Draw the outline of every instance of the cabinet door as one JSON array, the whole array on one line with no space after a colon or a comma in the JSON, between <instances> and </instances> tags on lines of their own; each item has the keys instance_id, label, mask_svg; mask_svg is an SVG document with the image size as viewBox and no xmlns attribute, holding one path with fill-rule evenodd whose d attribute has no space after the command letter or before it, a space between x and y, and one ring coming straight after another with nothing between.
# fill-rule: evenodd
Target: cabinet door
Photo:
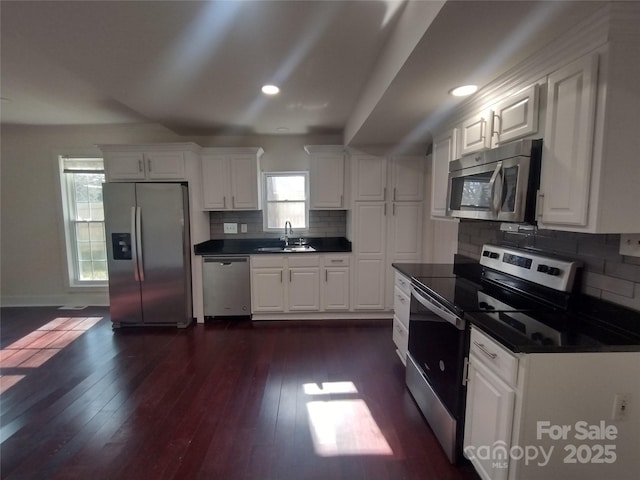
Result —
<instances>
[{"instance_id":1,"label":"cabinet door","mask_svg":"<svg viewBox=\"0 0 640 480\"><path fill-rule=\"evenodd\" d=\"M309 174L310 184L310 209L340 209L345 208L344 203L344 154L336 154L334 155L314 155L310 157L310 170Z\"/></svg>"},{"instance_id":2,"label":"cabinet door","mask_svg":"<svg viewBox=\"0 0 640 480\"><path fill-rule=\"evenodd\" d=\"M235 210L255 210L259 209L258 181L258 168L256 156L244 155L235 155L229 157L229 167L231 174L231 208Z\"/></svg>"},{"instance_id":3,"label":"cabinet door","mask_svg":"<svg viewBox=\"0 0 640 480\"><path fill-rule=\"evenodd\" d=\"M493 132L495 136L494 144L497 145L536 133L538 128L538 85L532 85L532 86L516 94L510 96L504 100L496 104L492 109L494 113L493 122Z\"/></svg>"},{"instance_id":4,"label":"cabinet door","mask_svg":"<svg viewBox=\"0 0 640 480\"><path fill-rule=\"evenodd\" d=\"M131 180L145 180L145 167L144 156L142 152L112 152L105 155L106 160L105 165L108 181Z\"/></svg>"},{"instance_id":5,"label":"cabinet door","mask_svg":"<svg viewBox=\"0 0 640 480\"><path fill-rule=\"evenodd\" d=\"M456 134L457 130L453 129L441 137L434 139L432 158L432 169L431 173L432 179L431 215L435 217L442 217L446 216L447 199L448 189L448 178L449 162L456 157Z\"/></svg>"},{"instance_id":6,"label":"cabinet door","mask_svg":"<svg viewBox=\"0 0 640 480\"><path fill-rule=\"evenodd\" d=\"M463 122L460 127L460 142L459 155L465 155L485 150L491 148L492 112L486 112L470 118Z\"/></svg>"},{"instance_id":7,"label":"cabinet door","mask_svg":"<svg viewBox=\"0 0 640 480\"><path fill-rule=\"evenodd\" d=\"M251 288L252 298L252 312L258 313L263 312L285 312L284 290L284 273L282 268L259 268L252 270Z\"/></svg>"},{"instance_id":8,"label":"cabinet door","mask_svg":"<svg viewBox=\"0 0 640 480\"><path fill-rule=\"evenodd\" d=\"M320 308L320 294L319 267L307 267L305 268L289 268L288 299L288 307L289 311L318 311Z\"/></svg>"},{"instance_id":9,"label":"cabinet door","mask_svg":"<svg viewBox=\"0 0 640 480\"><path fill-rule=\"evenodd\" d=\"M381 310L385 308L386 249L387 215L387 204L381 202L369 203L357 202L355 209L355 237L356 257L354 291L354 306L358 309L370 309Z\"/></svg>"},{"instance_id":10,"label":"cabinet door","mask_svg":"<svg viewBox=\"0 0 640 480\"><path fill-rule=\"evenodd\" d=\"M354 287L355 289L354 296L355 308L365 310L383 310L385 307L385 278L386 268L384 257L374 256L363 256L356 258L356 271Z\"/></svg>"},{"instance_id":11,"label":"cabinet door","mask_svg":"<svg viewBox=\"0 0 640 480\"><path fill-rule=\"evenodd\" d=\"M387 204L379 202L373 203L357 203L355 209L355 234L356 240L355 244L356 254L361 255L375 255L384 256L386 248Z\"/></svg>"},{"instance_id":12,"label":"cabinet door","mask_svg":"<svg viewBox=\"0 0 640 480\"><path fill-rule=\"evenodd\" d=\"M184 153L175 151L167 152L158 151L145 153L145 164L147 172L147 178L154 180L182 180L185 178L184 163Z\"/></svg>"},{"instance_id":13,"label":"cabinet door","mask_svg":"<svg viewBox=\"0 0 640 480\"><path fill-rule=\"evenodd\" d=\"M395 316L393 318L393 330L392 337L393 341L397 347L397 353L401 360L404 365L406 365L406 357L408 346L408 330L406 326Z\"/></svg>"},{"instance_id":14,"label":"cabinet door","mask_svg":"<svg viewBox=\"0 0 640 480\"><path fill-rule=\"evenodd\" d=\"M230 175L228 167L228 162L225 157L208 155L202 155L203 205L206 210L227 210L231 208L230 181Z\"/></svg>"},{"instance_id":15,"label":"cabinet door","mask_svg":"<svg viewBox=\"0 0 640 480\"><path fill-rule=\"evenodd\" d=\"M388 309L393 308L394 304L393 296L395 275L391 264L395 262L403 263L420 262L422 253L422 234L423 206L422 202L396 202L391 205L388 224L385 290L385 304Z\"/></svg>"},{"instance_id":16,"label":"cabinet door","mask_svg":"<svg viewBox=\"0 0 640 480\"><path fill-rule=\"evenodd\" d=\"M425 161L424 157L414 156L408 157L392 157L391 164L392 190L390 193L392 202L415 201L423 201L424 179L424 171Z\"/></svg>"},{"instance_id":17,"label":"cabinet door","mask_svg":"<svg viewBox=\"0 0 640 480\"><path fill-rule=\"evenodd\" d=\"M386 187L387 181L387 174L386 170L387 166L385 157L358 154L353 156L352 160L353 170L352 169L353 183L354 201L386 201L387 197L387 191Z\"/></svg>"},{"instance_id":18,"label":"cabinet door","mask_svg":"<svg viewBox=\"0 0 640 480\"><path fill-rule=\"evenodd\" d=\"M347 267L333 267L325 269L325 277L322 286L322 309L326 311L337 310L349 310L350 306L350 269Z\"/></svg>"},{"instance_id":19,"label":"cabinet door","mask_svg":"<svg viewBox=\"0 0 640 480\"><path fill-rule=\"evenodd\" d=\"M584 57L549 75L548 82L548 96L543 147L541 186L540 190L542 198L542 222L546 224L558 224L582 226L587 224L596 100L598 55L593 54Z\"/></svg>"},{"instance_id":20,"label":"cabinet door","mask_svg":"<svg viewBox=\"0 0 640 480\"><path fill-rule=\"evenodd\" d=\"M464 451L480 476L484 480L505 480L508 475L508 460L498 461L492 457L488 459L481 455L473 455L480 447L494 449L497 442L508 451L510 447L515 396L514 390L501 380L479 361L473 355L470 360L468 372L469 380L467 390L465 425L464 432Z\"/></svg>"}]
</instances>

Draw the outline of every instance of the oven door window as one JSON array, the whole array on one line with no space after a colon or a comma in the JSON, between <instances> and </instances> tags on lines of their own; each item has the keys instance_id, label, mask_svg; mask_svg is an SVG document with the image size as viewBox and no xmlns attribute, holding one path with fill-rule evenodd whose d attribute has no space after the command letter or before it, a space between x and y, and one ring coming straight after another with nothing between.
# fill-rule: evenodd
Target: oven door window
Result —
<instances>
[{"instance_id":1,"label":"oven door window","mask_svg":"<svg viewBox=\"0 0 640 480\"><path fill-rule=\"evenodd\" d=\"M463 405L461 390L466 343L466 330L459 330L448 322L442 319L421 305L416 299L412 297L411 304L409 339L409 352L433 389L452 415L457 417L460 413Z\"/></svg>"}]
</instances>

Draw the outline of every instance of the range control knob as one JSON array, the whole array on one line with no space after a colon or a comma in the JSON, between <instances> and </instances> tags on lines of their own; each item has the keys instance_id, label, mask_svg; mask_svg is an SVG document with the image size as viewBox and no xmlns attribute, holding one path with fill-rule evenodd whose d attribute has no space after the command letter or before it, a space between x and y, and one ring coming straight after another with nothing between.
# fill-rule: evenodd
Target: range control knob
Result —
<instances>
[{"instance_id":1,"label":"range control knob","mask_svg":"<svg viewBox=\"0 0 640 480\"><path fill-rule=\"evenodd\" d=\"M498 253L494 252L490 252L489 255L489 256L491 259L495 259L499 258L500 255Z\"/></svg>"},{"instance_id":2,"label":"range control knob","mask_svg":"<svg viewBox=\"0 0 640 480\"><path fill-rule=\"evenodd\" d=\"M554 276L558 276L560 273L560 269L555 267L550 267L547 273L550 275Z\"/></svg>"},{"instance_id":3,"label":"range control knob","mask_svg":"<svg viewBox=\"0 0 640 480\"><path fill-rule=\"evenodd\" d=\"M538 266L537 271L543 273L548 273L549 269L549 266L541 264L539 265Z\"/></svg>"}]
</instances>

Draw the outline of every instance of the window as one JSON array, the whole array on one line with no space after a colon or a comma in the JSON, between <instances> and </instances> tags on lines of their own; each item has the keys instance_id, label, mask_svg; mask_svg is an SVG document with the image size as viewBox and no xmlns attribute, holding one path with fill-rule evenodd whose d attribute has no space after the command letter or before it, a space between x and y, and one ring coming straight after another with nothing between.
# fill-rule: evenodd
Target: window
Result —
<instances>
[{"instance_id":1,"label":"window","mask_svg":"<svg viewBox=\"0 0 640 480\"><path fill-rule=\"evenodd\" d=\"M102 196L102 184L105 180L103 160L99 158L85 158L61 156L60 160L61 176L61 186L69 280L71 286L99 286L106 285L108 277L103 203Z\"/></svg>"},{"instance_id":2,"label":"window","mask_svg":"<svg viewBox=\"0 0 640 480\"><path fill-rule=\"evenodd\" d=\"M264 207L263 211L264 221L264 231L279 231L283 229L286 221L290 221L293 230L308 230L308 224L308 177L306 172L278 172L278 173L264 173Z\"/></svg>"}]
</instances>

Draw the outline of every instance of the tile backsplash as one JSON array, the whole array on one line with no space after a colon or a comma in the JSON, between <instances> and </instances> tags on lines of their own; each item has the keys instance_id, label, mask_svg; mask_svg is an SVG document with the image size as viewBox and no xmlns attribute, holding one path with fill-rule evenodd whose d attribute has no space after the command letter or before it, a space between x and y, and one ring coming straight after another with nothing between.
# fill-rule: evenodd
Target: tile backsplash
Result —
<instances>
[{"instance_id":1,"label":"tile backsplash","mask_svg":"<svg viewBox=\"0 0 640 480\"><path fill-rule=\"evenodd\" d=\"M462 220L459 225L458 242L458 253L479 259L483 243L489 243L520 248L533 248L544 252L584 261L584 270L582 292L586 294L640 311L640 258L619 255L620 234L588 234L547 230L538 230L530 232L501 232L499 223L491 222Z\"/></svg>"},{"instance_id":2,"label":"tile backsplash","mask_svg":"<svg viewBox=\"0 0 640 480\"><path fill-rule=\"evenodd\" d=\"M241 238L279 238L283 232L269 233L263 231L263 211L221 211L219 212L210 212L210 239ZM304 232L297 232L295 228L292 236L323 237L344 237L346 233L346 210L309 210L309 229ZM238 223L238 234L224 234L223 223ZM247 233L240 233L240 224L247 224Z\"/></svg>"}]
</instances>

